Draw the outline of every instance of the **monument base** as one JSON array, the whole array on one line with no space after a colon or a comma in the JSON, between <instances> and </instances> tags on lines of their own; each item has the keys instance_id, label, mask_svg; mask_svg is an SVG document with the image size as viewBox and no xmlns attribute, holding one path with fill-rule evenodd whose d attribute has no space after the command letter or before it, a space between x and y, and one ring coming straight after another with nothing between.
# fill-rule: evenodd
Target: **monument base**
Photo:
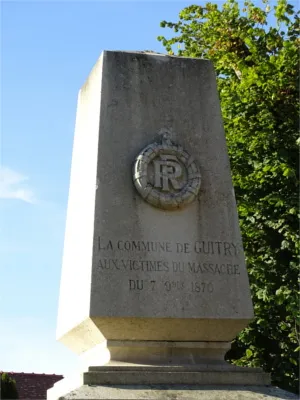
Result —
<instances>
[{"instance_id":1,"label":"monument base","mask_svg":"<svg viewBox=\"0 0 300 400\"><path fill-rule=\"evenodd\" d=\"M201 395L201 399L249 399L256 399L260 392L261 399L266 394L275 390L274 388L268 388L270 381L269 375L258 368L237 367L229 364L219 365L175 366L158 366L142 365L136 366L128 364L118 365L111 364L107 366L91 367L85 372L73 378L68 378L58 382L48 391L47 400L80 399L159 399L198 399ZM280 397L284 398L296 398L294 397ZM248 394L252 393L252 397Z\"/></svg>"},{"instance_id":2,"label":"monument base","mask_svg":"<svg viewBox=\"0 0 300 400\"><path fill-rule=\"evenodd\" d=\"M276 400L280 399L291 400L296 400L298 397L294 394L287 392L275 387L267 386L204 386L196 385L192 386L186 385L148 385L130 386L126 385L114 386L110 385L102 386L95 386L83 385L75 390L59 397L53 397L48 395L48 399L71 400L135 400L139 399L150 400L238 400ZM52 391L52 388L48 393Z\"/></svg>"},{"instance_id":3,"label":"monument base","mask_svg":"<svg viewBox=\"0 0 300 400\"><path fill-rule=\"evenodd\" d=\"M275 400L282 399L291 400L298 399L296 395L282 390L278 388L269 386L234 386L228 385L224 386L182 385L138 385L134 386L126 385L115 385L95 386L83 385L75 390L63 395L54 397L53 389L48 390L48 400L101 400L133 400L137 399L158 400L246 400Z\"/></svg>"}]
</instances>

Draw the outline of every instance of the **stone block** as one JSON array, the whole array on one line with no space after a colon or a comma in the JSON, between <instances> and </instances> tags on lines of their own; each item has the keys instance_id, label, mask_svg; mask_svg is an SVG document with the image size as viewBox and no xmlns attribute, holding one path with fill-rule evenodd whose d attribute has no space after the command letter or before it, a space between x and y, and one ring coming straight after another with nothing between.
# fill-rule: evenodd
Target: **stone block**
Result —
<instances>
[{"instance_id":1,"label":"stone block","mask_svg":"<svg viewBox=\"0 0 300 400\"><path fill-rule=\"evenodd\" d=\"M214 70L210 61L203 60L117 51L104 51L79 94L73 154L60 294L57 338L77 353L84 352L106 341L154 341L229 342L247 325L253 316L252 305L227 151Z\"/></svg>"}]
</instances>

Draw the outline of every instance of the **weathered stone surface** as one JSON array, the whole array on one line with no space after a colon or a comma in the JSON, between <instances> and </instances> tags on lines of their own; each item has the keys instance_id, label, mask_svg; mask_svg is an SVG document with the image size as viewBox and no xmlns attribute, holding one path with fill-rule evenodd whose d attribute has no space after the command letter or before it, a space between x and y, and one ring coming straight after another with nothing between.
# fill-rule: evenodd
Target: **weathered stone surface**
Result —
<instances>
[{"instance_id":1,"label":"weathered stone surface","mask_svg":"<svg viewBox=\"0 0 300 400\"><path fill-rule=\"evenodd\" d=\"M129 387L125 388L121 386L112 386L96 387L84 386L73 392L60 398L60 400L95 400L134 400L138 399L157 400L242 400L280 400L278 399L288 400L297 399L297 396L286 392L277 388L267 387L241 387L233 388L229 386L225 387L199 387L197 386L189 387L182 385L175 388L168 387L167 385L153 386L145 386Z\"/></svg>"},{"instance_id":2,"label":"weathered stone surface","mask_svg":"<svg viewBox=\"0 0 300 400\"><path fill-rule=\"evenodd\" d=\"M252 318L253 312L233 190L213 66L209 61L137 53L104 51L80 92L79 96L73 154L60 298L57 337L64 343L79 354L106 340L177 341L230 341ZM160 143L164 149L163 135L167 132L167 142L182 147L182 153L158 155L149 168L149 185L154 199L151 206L135 189L133 168L136 156L151 143ZM178 209L159 209L160 201L178 203ZM197 195L190 196L184 188L189 180ZM158 204L154 206L156 195Z\"/></svg>"},{"instance_id":3,"label":"weathered stone surface","mask_svg":"<svg viewBox=\"0 0 300 400\"><path fill-rule=\"evenodd\" d=\"M204 387L179 385L173 388L166 385L150 385L146 386L137 386L133 387L111 386L96 387L84 386L73 392L61 397L60 400L134 400L138 399L157 400L244 400L290 400L297 399L297 396L279 389L270 387L242 387L232 388L231 386L221 387Z\"/></svg>"},{"instance_id":4,"label":"weathered stone surface","mask_svg":"<svg viewBox=\"0 0 300 400\"><path fill-rule=\"evenodd\" d=\"M153 367L154 371L149 371L149 367L141 367L138 372L126 368L126 372L117 369L114 373L106 371L108 377L105 377L105 367L101 367L102 372L89 372L75 377L63 380L55 384L53 388L47 391L47 400L82 399L109 399L113 400L122 399L155 399L159 400L172 399L197 399L209 400L230 399L234 400L259 399L297 399L297 395L263 384L264 378L256 369L248 369L248 373L240 367L243 372L230 372L222 370L194 372L187 370L183 371L179 366L177 373L168 368L170 377L164 376L169 373ZM244 385L241 383L249 379L249 383ZM181 384L169 383L176 380ZM217 374L219 379L216 385L215 382ZM164 383L164 379L170 382ZM145 380L149 383L144 384ZM161 383L157 383L159 379Z\"/></svg>"}]
</instances>

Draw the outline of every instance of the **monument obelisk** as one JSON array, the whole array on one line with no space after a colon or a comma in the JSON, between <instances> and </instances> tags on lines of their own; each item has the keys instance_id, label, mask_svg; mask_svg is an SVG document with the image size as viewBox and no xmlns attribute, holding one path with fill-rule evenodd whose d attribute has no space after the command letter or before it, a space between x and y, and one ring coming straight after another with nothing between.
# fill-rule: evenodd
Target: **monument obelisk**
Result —
<instances>
[{"instance_id":1,"label":"monument obelisk","mask_svg":"<svg viewBox=\"0 0 300 400\"><path fill-rule=\"evenodd\" d=\"M224 356L232 340L252 319L253 311L227 151L213 66L210 61L135 52L104 51L79 93L72 164L59 304L57 338L81 357L83 364L82 380L71 387L61 382L48 392L48 398L57 398L80 386L97 385L97 399L107 398L103 385L142 385L248 384L264 385L269 377L256 369L241 369L225 363Z\"/></svg>"}]
</instances>

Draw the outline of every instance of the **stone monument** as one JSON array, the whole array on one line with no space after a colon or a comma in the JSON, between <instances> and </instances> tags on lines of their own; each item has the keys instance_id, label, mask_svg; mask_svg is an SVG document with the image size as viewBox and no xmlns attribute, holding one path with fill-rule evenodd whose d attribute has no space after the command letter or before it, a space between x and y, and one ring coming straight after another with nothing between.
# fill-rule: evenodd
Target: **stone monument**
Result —
<instances>
[{"instance_id":1,"label":"stone monument","mask_svg":"<svg viewBox=\"0 0 300 400\"><path fill-rule=\"evenodd\" d=\"M266 385L270 377L258 369L239 368L225 363L224 358L232 340L254 317L227 152L213 65L205 60L121 51L104 51L79 94L72 164L59 304L57 338L81 357L83 371L78 379L61 381L48 392L48 399L69 398L154 398L168 398L160 393L166 387L176 392L172 398L198 398L196 388L200 385ZM155 390L147 390L147 385L166 385Z\"/></svg>"}]
</instances>

